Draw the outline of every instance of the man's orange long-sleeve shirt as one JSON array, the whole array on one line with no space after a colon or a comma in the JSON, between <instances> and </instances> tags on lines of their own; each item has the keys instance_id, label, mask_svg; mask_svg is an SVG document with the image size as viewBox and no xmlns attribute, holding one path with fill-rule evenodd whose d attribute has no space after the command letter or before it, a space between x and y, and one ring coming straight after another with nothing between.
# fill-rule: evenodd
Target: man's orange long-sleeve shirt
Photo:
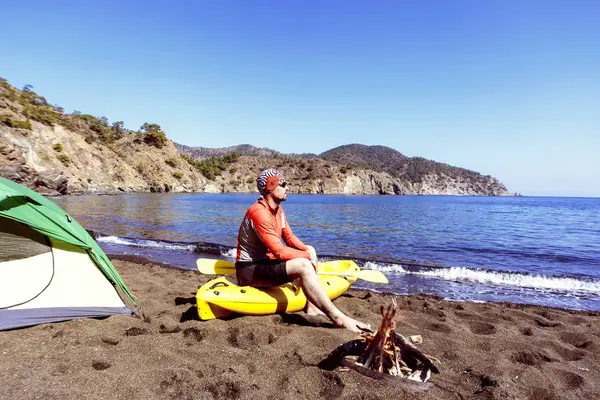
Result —
<instances>
[{"instance_id":1,"label":"man's orange long-sleeve shirt","mask_svg":"<svg viewBox=\"0 0 600 400\"><path fill-rule=\"evenodd\" d=\"M305 244L295 236L287 223L285 213L280 205L275 211L269 205L265 199L261 198L249 208L239 229L236 262L257 262L268 259L285 261L300 258L310 259L310 255Z\"/></svg>"}]
</instances>

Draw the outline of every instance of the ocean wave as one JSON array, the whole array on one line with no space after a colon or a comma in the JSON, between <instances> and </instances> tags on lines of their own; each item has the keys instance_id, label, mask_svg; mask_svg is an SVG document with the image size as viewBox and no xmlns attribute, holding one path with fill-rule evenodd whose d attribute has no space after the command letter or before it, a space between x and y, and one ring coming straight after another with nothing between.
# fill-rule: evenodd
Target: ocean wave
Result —
<instances>
[{"instance_id":1,"label":"ocean wave","mask_svg":"<svg viewBox=\"0 0 600 400\"><path fill-rule=\"evenodd\" d=\"M106 243L122 245L135 247L154 248L182 251L188 251L192 252L195 251L196 245L195 244L175 243L145 239L125 238L114 236L103 236L97 238L96 241L100 243Z\"/></svg>"},{"instance_id":2,"label":"ocean wave","mask_svg":"<svg viewBox=\"0 0 600 400\"><path fill-rule=\"evenodd\" d=\"M600 279L582 279L575 277L566 277L547 275L519 273L515 272L486 270L473 268L438 266L423 264L398 264L394 262L384 262L368 260L360 260L364 268L399 274L428 277L448 281L512 287L534 288L540 290L550 290L565 293L571 292L600 293ZM96 240L100 243L119 245L141 248L148 248L218 255L225 258L234 259L236 255L236 249L231 247L213 243L199 242L195 243L187 242L178 242L133 238L96 234ZM332 259L349 258L336 256L325 256L319 259L325 261Z\"/></svg>"},{"instance_id":3,"label":"ocean wave","mask_svg":"<svg viewBox=\"0 0 600 400\"><path fill-rule=\"evenodd\" d=\"M533 288L543 290L551 290L563 292L587 292L600 293L600 280L588 279L584 280L573 277L562 277L534 274L526 274L503 271L494 271L477 269L473 269L462 267L448 267L431 269L413 270L409 270L400 265L388 264L380 264L373 262L368 262L363 266L368 269L375 269L384 272L431 277L450 281L469 282L490 285Z\"/></svg>"},{"instance_id":4,"label":"ocean wave","mask_svg":"<svg viewBox=\"0 0 600 400\"><path fill-rule=\"evenodd\" d=\"M559 254L547 249L541 253L538 248L534 248L515 250L499 248L474 247L464 246L459 246L457 247L435 248L435 251L444 253L473 254L487 254L495 256L507 256L524 259L544 260L543 261L568 264L572 263L596 265L598 261L597 257L586 257L579 254Z\"/></svg>"},{"instance_id":5,"label":"ocean wave","mask_svg":"<svg viewBox=\"0 0 600 400\"><path fill-rule=\"evenodd\" d=\"M217 255L221 255L225 257L229 257L229 252L232 251L231 247L215 243L205 242L182 242L163 240L142 239L138 238L124 237L109 235L93 232L95 240L100 243L127 246L141 248L147 248L160 249L172 251L190 252Z\"/></svg>"}]
</instances>

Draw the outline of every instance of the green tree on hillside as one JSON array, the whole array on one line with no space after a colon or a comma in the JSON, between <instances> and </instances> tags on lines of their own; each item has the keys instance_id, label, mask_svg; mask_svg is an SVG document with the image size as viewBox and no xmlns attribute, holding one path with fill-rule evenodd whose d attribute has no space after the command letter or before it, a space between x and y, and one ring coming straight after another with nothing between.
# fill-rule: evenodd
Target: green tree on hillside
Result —
<instances>
[{"instance_id":1,"label":"green tree on hillside","mask_svg":"<svg viewBox=\"0 0 600 400\"><path fill-rule=\"evenodd\" d=\"M113 132L109 126L108 119L105 117L98 118L92 115L75 112L71 115L86 123L90 130L98 134L100 140L106 143L114 141Z\"/></svg>"},{"instance_id":2,"label":"green tree on hillside","mask_svg":"<svg viewBox=\"0 0 600 400\"><path fill-rule=\"evenodd\" d=\"M125 136L126 132L127 132L124 127L124 122L122 121L117 121L112 124L111 129L112 129L114 138L118 140Z\"/></svg>"},{"instance_id":3,"label":"green tree on hillside","mask_svg":"<svg viewBox=\"0 0 600 400\"><path fill-rule=\"evenodd\" d=\"M44 97L37 94L33 89L33 85L25 85L19 95L18 101L23 106L24 114L27 120L31 119L51 126L60 121L62 116L60 113L55 110L54 106L50 105Z\"/></svg>"},{"instance_id":4,"label":"green tree on hillside","mask_svg":"<svg viewBox=\"0 0 600 400\"><path fill-rule=\"evenodd\" d=\"M193 159L184 155L181 155L185 160L209 180L215 180L216 177L222 175L222 172L226 170L230 165L236 162L239 158L239 154L234 152L220 157L212 157L199 161Z\"/></svg>"},{"instance_id":5,"label":"green tree on hillside","mask_svg":"<svg viewBox=\"0 0 600 400\"><path fill-rule=\"evenodd\" d=\"M150 124L146 122L140 127L140 131L144 133L144 142L148 144L156 147L161 148L167 144L167 138L165 133L158 124Z\"/></svg>"}]
</instances>

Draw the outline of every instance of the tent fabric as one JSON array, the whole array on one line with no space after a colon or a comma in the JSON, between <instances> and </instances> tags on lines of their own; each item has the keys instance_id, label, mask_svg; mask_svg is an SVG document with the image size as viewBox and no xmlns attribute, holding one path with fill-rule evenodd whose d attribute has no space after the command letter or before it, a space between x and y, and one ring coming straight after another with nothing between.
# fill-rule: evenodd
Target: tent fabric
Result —
<instances>
[{"instance_id":1,"label":"tent fabric","mask_svg":"<svg viewBox=\"0 0 600 400\"><path fill-rule=\"evenodd\" d=\"M0 331L45 323L57 322L79 318L95 318L121 314L130 316L131 312L128 307L102 308L99 307L95 308L90 307L82 308L65 307L63 308L47 308L19 310L4 310L0 309Z\"/></svg>"},{"instance_id":2,"label":"tent fabric","mask_svg":"<svg viewBox=\"0 0 600 400\"><path fill-rule=\"evenodd\" d=\"M0 263L0 309L12 309L22 305L30 305L36 298L45 294L45 291L53 281L56 269L54 261L54 255L50 248L49 252L26 258ZM68 298L69 291L63 294Z\"/></svg>"},{"instance_id":3,"label":"tent fabric","mask_svg":"<svg viewBox=\"0 0 600 400\"><path fill-rule=\"evenodd\" d=\"M98 308L107 307L119 308L124 306L123 301L113 286L96 266L85 251L72 245L50 239L52 247L52 252L28 258L0 264L0 307L15 309L48 308L70 307L77 308L94 307Z\"/></svg>"},{"instance_id":4,"label":"tent fabric","mask_svg":"<svg viewBox=\"0 0 600 400\"><path fill-rule=\"evenodd\" d=\"M85 317L100 317L118 314L134 314L123 300L128 298L137 314L141 316L131 293L107 257L88 232L54 203L29 189L0 177L0 330Z\"/></svg>"},{"instance_id":5,"label":"tent fabric","mask_svg":"<svg viewBox=\"0 0 600 400\"><path fill-rule=\"evenodd\" d=\"M135 301L129 290L104 253L87 231L57 205L41 195L23 186L4 178L0 178L0 218L4 217L21 223L46 236L77 246L86 250L99 269L103 272L105 276L121 290L135 306Z\"/></svg>"}]
</instances>

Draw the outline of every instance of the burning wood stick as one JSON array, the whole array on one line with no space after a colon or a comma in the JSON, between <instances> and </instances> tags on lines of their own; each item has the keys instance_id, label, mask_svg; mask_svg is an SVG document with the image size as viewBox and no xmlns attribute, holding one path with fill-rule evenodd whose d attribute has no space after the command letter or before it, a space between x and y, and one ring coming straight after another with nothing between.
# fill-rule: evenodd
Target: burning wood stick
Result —
<instances>
[{"instance_id":1,"label":"burning wood stick","mask_svg":"<svg viewBox=\"0 0 600 400\"><path fill-rule=\"evenodd\" d=\"M399 358L400 360L399 353L399 352L395 344L394 337L393 335L392 337L392 344L394 356L394 362L396 370L396 375L402 375L401 369L399 363Z\"/></svg>"},{"instance_id":2,"label":"burning wood stick","mask_svg":"<svg viewBox=\"0 0 600 400\"><path fill-rule=\"evenodd\" d=\"M369 342L367 347L361 358L359 360L365 367L376 370L381 372L385 345L388 340L390 333L395 327L395 323L394 319L396 312L396 304L394 300L385 311L383 305L380 310L383 317L379 328L374 337L367 336L366 338Z\"/></svg>"},{"instance_id":3,"label":"burning wood stick","mask_svg":"<svg viewBox=\"0 0 600 400\"><path fill-rule=\"evenodd\" d=\"M394 355L395 347L390 339L390 335L395 327L395 318L397 307L394 299L391 304L386 309L382 306L380 310L382 316L382 320L378 329L374 336L368 335L364 338L368 343L367 348L359 360L365 367L382 372L384 368L386 349ZM395 365L396 361L395 356L393 360L387 359L388 364Z\"/></svg>"}]
</instances>

